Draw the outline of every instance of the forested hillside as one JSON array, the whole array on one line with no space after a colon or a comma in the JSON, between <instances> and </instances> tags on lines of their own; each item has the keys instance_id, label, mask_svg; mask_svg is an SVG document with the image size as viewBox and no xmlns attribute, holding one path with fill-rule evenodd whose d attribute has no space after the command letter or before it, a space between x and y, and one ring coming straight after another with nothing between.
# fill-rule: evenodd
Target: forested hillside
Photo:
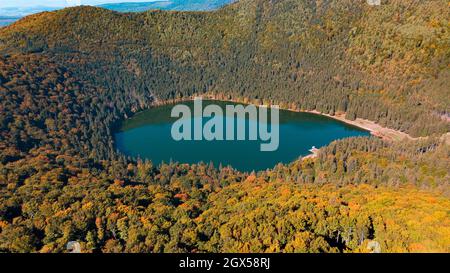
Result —
<instances>
[{"instance_id":1,"label":"forested hillside","mask_svg":"<svg viewBox=\"0 0 450 273\"><path fill-rule=\"evenodd\" d=\"M234 0L165 0L167 1L161 0L163 1L143 2L127 2L119 3L103 4L98 6L100 7L121 12L140 12L155 9L167 10L188 11L204 11L213 10L221 7L227 4L234 2Z\"/></svg>"},{"instance_id":2,"label":"forested hillside","mask_svg":"<svg viewBox=\"0 0 450 273\"><path fill-rule=\"evenodd\" d=\"M86 252L226 252L365 252L370 239L379 242L384 252L423 251L450 252L449 146L442 134L449 131L448 117L450 97L450 39L447 1L390 1L378 7L368 6L365 1L242 0L214 12L169 12L157 11L123 14L92 7L73 8L29 16L0 31L0 252L63 252L68 241L78 240ZM365 118L424 139L389 143L376 138L353 138L334 142L320 151L317 158L301 160L258 173L240 173L228 167L219 168L206 164L189 165L177 163L155 166L150 162L125 157L115 151L112 134L117 122L159 101L181 98L203 93L225 94L234 99L248 98L292 108L330 113L346 112L348 119Z\"/></svg>"},{"instance_id":3,"label":"forested hillside","mask_svg":"<svg viewBox=\"0 0 450 273\"><path fill-rule=\"evenodd\" d=\"M122 14L93 7L74 8L31 16L1 31L1 48L7 51L12 49L48 55L60 62L74 64L73 70L80 70L78 63L88 64L78 77L95 72L95 81L115 75L111 68L122 70L116 80L124 88L135 88L141 92L143 85L160 99L174 98L202 92L227 92L232 96L265 99L281 104L289 103L300 109L316 109L324 113L347 112L349 118L366 118L392 128L406 131L415 137L448 131L449 125L440 119L448 115L450 97L449 84L449 14L440 10L447 8L447 1L420 1L396 0L378 7L369 6L363 1L305 1L287 0L281 1L243 0L215 12L207 13L194 13L150 11L145 13ZM155 82L152 78L155 69L162 69L166 77L171 77L173 82Z\"/></svg>"}]
</instances>

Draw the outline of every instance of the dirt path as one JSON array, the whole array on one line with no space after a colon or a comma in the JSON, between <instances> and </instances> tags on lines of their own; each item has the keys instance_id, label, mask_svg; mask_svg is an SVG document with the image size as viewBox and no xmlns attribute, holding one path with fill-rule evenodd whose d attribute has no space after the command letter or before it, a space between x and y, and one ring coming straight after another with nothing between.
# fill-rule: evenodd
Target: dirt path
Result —
<instances>
[{"instance_id":1,"label":"dirt path","mask_svg":"<svg viewBox=\"0 0 450 273\"><path fill-rule=\"evenodd\" d=\"M340 113L333 116L319 112L314 110L315 111L298 111L301 112L305 112L312 113L329 117L343 122L363 129L370 131L372 135L379 137L385 140L398 141L407 139L410 140L417 139L419 138L414 138L407 133L392 129L384 127L372 121L364 119L358 118L354 120L350 120L345 118L345 113Z\"/></svg>"}]
</instances>

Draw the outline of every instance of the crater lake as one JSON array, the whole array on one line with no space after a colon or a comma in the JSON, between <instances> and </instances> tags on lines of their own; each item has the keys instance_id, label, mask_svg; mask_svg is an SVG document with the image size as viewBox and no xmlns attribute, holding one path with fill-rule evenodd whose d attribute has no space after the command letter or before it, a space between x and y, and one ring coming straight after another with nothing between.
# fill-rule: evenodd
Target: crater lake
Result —
<instances>
[{"instance_id":1,"label":"crater lake","mask_svg":"<svg viewBox=\"0 0 450 273\"><path fill-rule=\"evenodd\" d=\"M201 162L212 163L215 167L224 166L230 166L241 171L257 171L272 168L279 163L288 163L309 154L312 147L320 148L335 140L349 137L364 136L369 136L371 132L322 115L284 110L279 110L279 145L277 150L270 152L260 150L261 140L183 140L177 141L172 138L171 131L173 123L179 119L171 117L171 111L175 104L169 104L161 106L156 106L136 114L132 117L121 122L114 135L116 149L126 156L137 157L150 160L156 165L163 163L176 162L193 164ZM237 103L203 100L203 108L211 104L219 105L225 114L225 105L235 105ZM190 121L193 125L195 119L200 119L203 125L211 118L192 116ZM187 105L194 114L194 101L187 101L178 104ZM249 123L260 121L252 120L246 114L245 119L246 128L248 136ZM239 117L235 117L235 124L239 121Z\"/></svg>"}]
</instances>

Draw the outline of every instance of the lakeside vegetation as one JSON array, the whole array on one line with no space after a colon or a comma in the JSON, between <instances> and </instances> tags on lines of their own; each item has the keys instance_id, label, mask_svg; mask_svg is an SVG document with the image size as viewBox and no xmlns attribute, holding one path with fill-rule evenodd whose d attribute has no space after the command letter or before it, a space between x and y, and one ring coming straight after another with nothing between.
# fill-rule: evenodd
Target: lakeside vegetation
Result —
<instances>
[{"instance_id":1,"label":"lakeside vegetation","mask_svg":"<svg viewBox=\"0 0 450 273\"><path fill-rule=\"evenodd\" d=\"M214 12L169 12L155 11L133 14L121 14L93 7L73 8L30 16L0 31L0 252L64 252L68 241L80 241L85 252L366 252L369 239L381 243L383 252L449 252L450 225L449 176L450 165L448 141L439 137L449 131L449 123L439 117L449 113L449 15L440 12L446 1L392 1L380 7L369 7L362 1L280 1L243 0ZM346 112L349 119L365 118L424 139L389 143L376 138L352 138L334 142L319 152L318 156L257 173L241 173L226 167L174 163L155 166L150 162L125 157L114 150L112 130L117 122L159 101L182 98L205 93L228 94L229 98L247 98L291 108L331 113Z\"/></svg>"}]
</instances>

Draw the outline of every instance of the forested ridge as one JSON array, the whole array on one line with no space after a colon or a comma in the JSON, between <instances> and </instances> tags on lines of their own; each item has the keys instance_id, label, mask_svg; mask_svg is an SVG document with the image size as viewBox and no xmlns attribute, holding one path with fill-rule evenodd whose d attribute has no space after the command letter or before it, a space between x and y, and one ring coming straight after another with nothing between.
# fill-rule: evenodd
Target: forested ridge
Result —
<instances>
[{"instance_id":1,"label":"forested ridge","mask_svg":"<svg viewBox=\"0 0 450 273\"><path fill-rule=\"evenodd\" d=\"M29 16L0 31L0 252L63 252L68 241L80 241L84 251L121 252L366 252L369 240L377 240L385 252L422 251L450 252L449 146L442 134L448 132L449 124L443 118L449 114L449 18L447 1L390 1L379 7L370 7L363 1L279 1L243 0L214 12L150 12L122 14L91 7L72 8ZM257 173L241 173L230 168L203 164L190 165L175 163L154 166L150 161L122 157L114 148L112 133L117 122L159 101L181 98L204 93L228 94L229 98L249 98L296 109L317 110L326 113L346 112L349 119L366 118L391 128L405 131L414 136L428 136L420 140L388 143L373 137L339 140L322 149L317 158L300 160Z\"/></svg>"},{"instance_id":2,"label":"forested ridge","mask_svg":"<svg viewBox=\"0 0 450 273\"><path fill-rule=\"evenodd\" d=\"M154 11L124 14L93 7L84 7L34 15L0 31L1 46L7 53L10 49L45 54L60 63L72 64L81 77L94 77L91 81L101 81L105 78L116 78L117 85L109 88L134 88L140 92L147 89L160 99L176 98L204 92L227 92L231 96L263 99L281 104L293 104L297 108L332 113L339 111L347 112L349 118L361 117L369 119L391 128L403 130L416 137L447 132L449 125L440 119L448 114L450 94L448 87L450 54L448 49L450 41L448 21L447 1L390 1L379 7L371 7L364 1L302 1L290 0L278 1L244 0L214 12L172 12ZM155 78L155 69L162 73L165 79Z\"/></svg>"}]
</instances>

